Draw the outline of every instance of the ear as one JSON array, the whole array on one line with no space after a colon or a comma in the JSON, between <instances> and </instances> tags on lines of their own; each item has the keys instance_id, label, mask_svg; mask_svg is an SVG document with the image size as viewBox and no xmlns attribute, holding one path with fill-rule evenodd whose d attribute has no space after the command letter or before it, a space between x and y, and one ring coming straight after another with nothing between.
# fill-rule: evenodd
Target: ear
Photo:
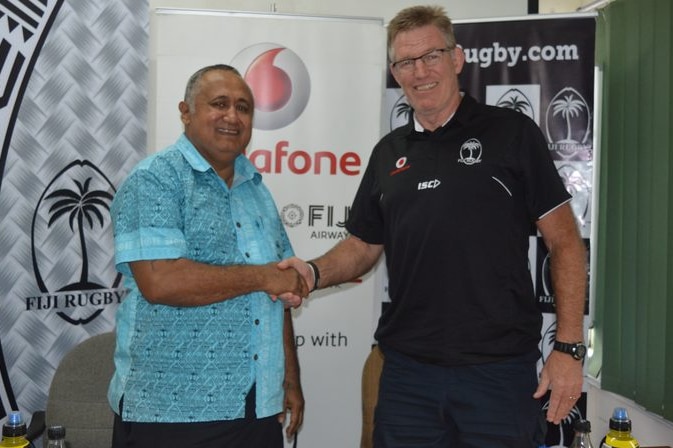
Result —
<instances>
[{"instance_id":1,"label":"ear","mask_svg":"<svg viewBox=\"0 0 673 448\"><path fill-rule=\"evenodd\" d=\"M180 102L178 106L180 113L181 117L181 121L182 121L184 125L188 125L190 121L190 112L189 105L184 101L180 101Z\"/></svg>"},{"instance_id":2,"label":"ear","mask_svg":"<svg viewBox=\"0 0 673 448\"><path fill-rule=\"evenodd\" d=\"M461 46L456 46L456 48L452 51L451 56L452 62L454 66L454 70L456 74L460 74L464 65L465 61L465 55Z\"/></svg>"}]
</instances>

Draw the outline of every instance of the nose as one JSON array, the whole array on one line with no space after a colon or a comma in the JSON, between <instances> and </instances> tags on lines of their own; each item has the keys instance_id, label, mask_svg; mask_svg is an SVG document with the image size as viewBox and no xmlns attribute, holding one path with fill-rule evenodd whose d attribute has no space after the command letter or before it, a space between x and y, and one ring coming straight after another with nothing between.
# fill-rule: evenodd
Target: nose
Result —
<instances>
[{"instance_id":1,"label":"nose","mask_svg":"<svg viewBox=\"0 0 673 448\"><path fill-rule=\"evenodd\" d=\"M222 111L223 118L230 121L239 119L238 118L238 111L237 111L235 106L233 105L229 107L228 107Z\"/></svg>"},{"instance_id":2,"label":"nose","mask_svg":"<svg viewBox=\"0 0 673 448\"><path fill-rule=\"evenodd\" d=\"M424 76L427 72L427 66L425 62L421 59L416 59L414 62L414 72L415 76L420 76L420 77Z\"/></svg>"}]
</instances>

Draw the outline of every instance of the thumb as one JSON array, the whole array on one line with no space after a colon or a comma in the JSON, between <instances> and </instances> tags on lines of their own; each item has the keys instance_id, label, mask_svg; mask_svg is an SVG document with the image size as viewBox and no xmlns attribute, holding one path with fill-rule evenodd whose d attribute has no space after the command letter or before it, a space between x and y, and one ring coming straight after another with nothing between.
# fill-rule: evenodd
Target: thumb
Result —
<instances>
[{"instance_id":1,"label":"thumb","mask_svg":"<svg viewBox=\"0 0 673 448\"><path fill-rule=\"evenodd\" d=\"M533 395L533 398L538 399L544 396L549 389L550 381L546 373L543 368L543 370L541 374L540 381L536 390Z\"/></svg>"}]
</instances>

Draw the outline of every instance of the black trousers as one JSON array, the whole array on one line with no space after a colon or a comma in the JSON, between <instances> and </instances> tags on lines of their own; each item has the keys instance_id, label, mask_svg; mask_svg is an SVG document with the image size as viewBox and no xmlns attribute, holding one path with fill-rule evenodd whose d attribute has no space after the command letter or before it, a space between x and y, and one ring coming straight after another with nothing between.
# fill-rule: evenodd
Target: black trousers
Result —
<instances>
[{"instance_id":1,"label":"black trousers","mask_svg":"<svg viewBox=\"0 0 673 448\"><path fill-rule=\"evenodd\" d=\"M184 423L160 423L126 422L119 415L115 415L112 444L112 448L150 447L179 448L283 448L283 442L282 427L276 416L257 419L255 412L255 385L246 397L246 404L245 417L240 419L208 422ZM121 412L123 402L119 404Z\"/></svg>"}]
</instances>

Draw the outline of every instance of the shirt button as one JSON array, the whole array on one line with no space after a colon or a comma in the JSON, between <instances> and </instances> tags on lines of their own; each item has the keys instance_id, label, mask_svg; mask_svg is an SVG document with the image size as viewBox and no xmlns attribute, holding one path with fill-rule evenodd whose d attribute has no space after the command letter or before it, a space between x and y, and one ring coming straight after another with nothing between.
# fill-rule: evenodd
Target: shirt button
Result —
<instances>
[{"instance_id":1,"label":"shirt button","mask_svg":"<svg viewBox=\"0 0 673 448\"><path fill-rule=\"evenodd\" d=\"M240 222L236 222L236 225L239 229L241 226Z\"/></svg>"},{"instance_id":2,"label":"shirt button","mask_svg":"<svg viewBox=\"0 0 673 448\"><path fill-rule=\"evenodd\" d=\"M256 353L253 357L253 358L255 361L258 360L258 356Z\"/></svg>"},{"instance_id":3,"label":"shirt button","mask_svg":"<svg viewBox=\"0 0 673 448\"><path fill-rule=\"evenodd\" d=\"M260 322L259 319L255 319L254 323L255 325L259 325Z\"/></svg>"}]
</instances>

